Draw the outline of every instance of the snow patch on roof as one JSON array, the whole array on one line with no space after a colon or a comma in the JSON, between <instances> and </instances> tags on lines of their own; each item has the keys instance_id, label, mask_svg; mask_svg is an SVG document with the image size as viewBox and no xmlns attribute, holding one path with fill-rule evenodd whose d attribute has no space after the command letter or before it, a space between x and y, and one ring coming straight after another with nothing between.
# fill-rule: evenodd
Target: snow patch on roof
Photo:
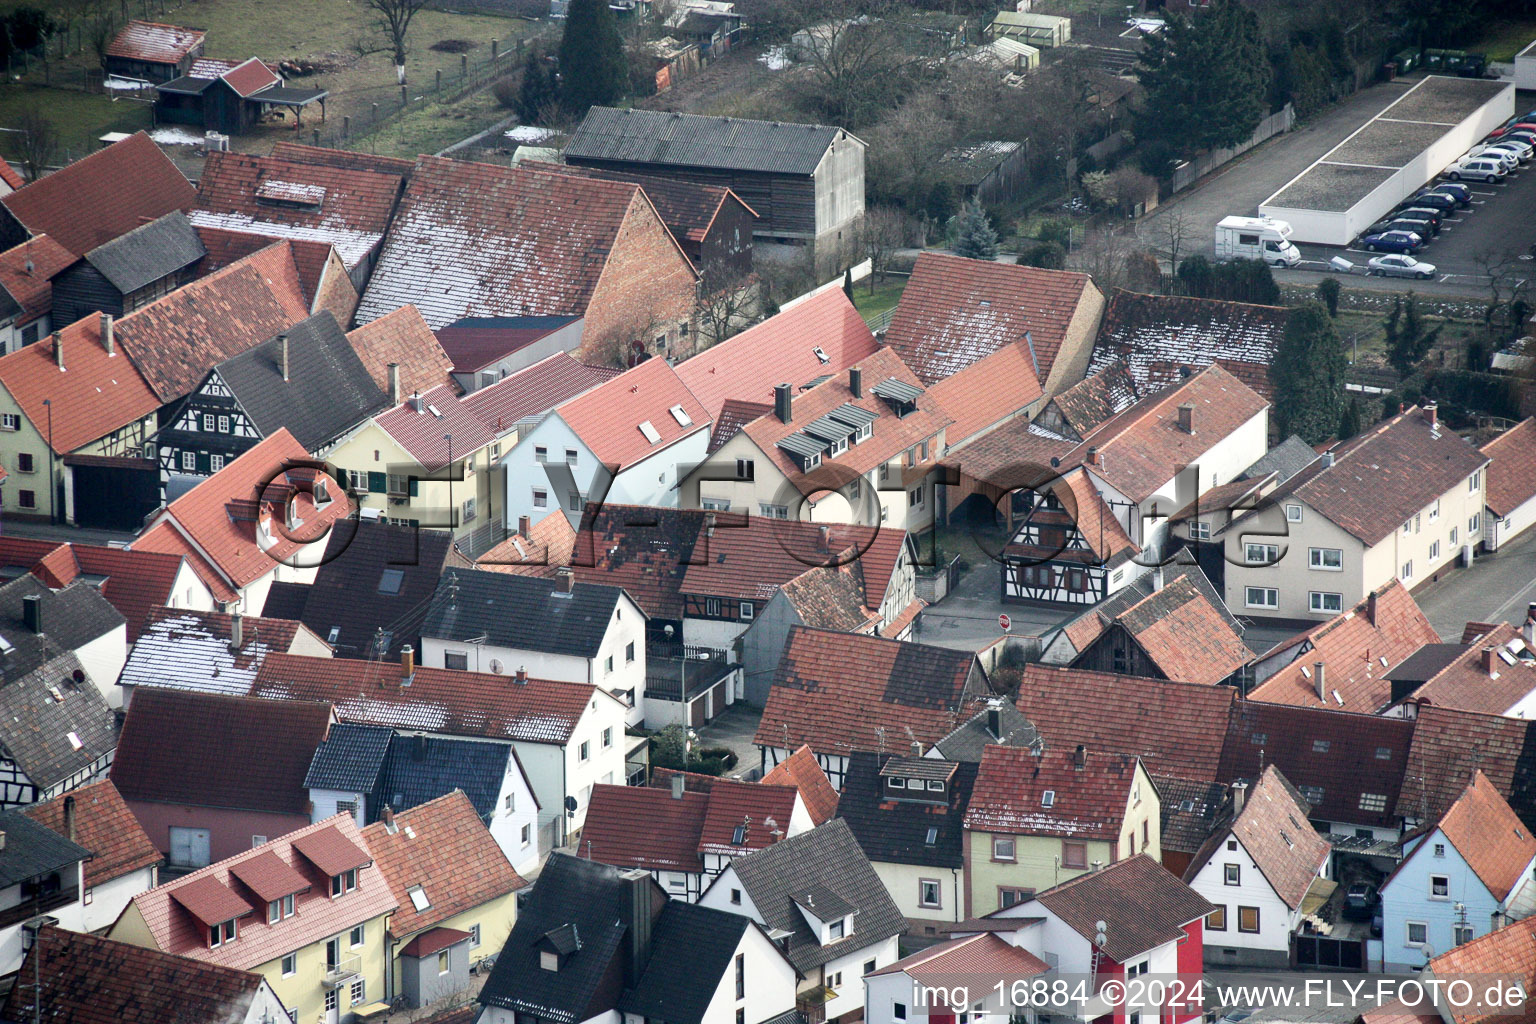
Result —
<instances>
[{"instance_id":1,"label":"snow patch on roof","mask_svg":"<svg viewBox=\"0 0 1536 1024\"><path fill-rule=\"evenodd\" d=\"M195 209L188 212L188 217L195 226L302 241L315 241L333 246L347 267L351 268L359 264L382 238L381 233L364 231L331 225L312 227L258 220L247 214L229 212L221 213Z\"/></svg>"}]
</instances>

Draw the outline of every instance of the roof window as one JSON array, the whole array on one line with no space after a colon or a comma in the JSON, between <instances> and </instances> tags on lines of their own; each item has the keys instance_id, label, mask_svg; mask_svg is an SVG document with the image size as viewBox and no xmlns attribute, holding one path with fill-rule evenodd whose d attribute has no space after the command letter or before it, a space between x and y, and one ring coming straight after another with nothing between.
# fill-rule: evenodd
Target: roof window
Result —
<instances>
[{"instance_id":1,"label":"roof window","mask_svg":"<svg viewBox=\"0 0 1536 1024\"><path fill-rule=\"evenodd\" d=\"M681 404L671 406L669 411L673 418L677 421L680 426L687 427L692 425L693 421Z\"/></svg>"},{"instance_id":2,"label":"roof window","mask_svg":"<svg viewBox=\"0 0 1536 1024\"><path fill-rule=\"evenodd\" d=\"M641 422L637 427L649 443L656 444L661 440L661 436L649 419Z\"/></svg>"}]
</instances>

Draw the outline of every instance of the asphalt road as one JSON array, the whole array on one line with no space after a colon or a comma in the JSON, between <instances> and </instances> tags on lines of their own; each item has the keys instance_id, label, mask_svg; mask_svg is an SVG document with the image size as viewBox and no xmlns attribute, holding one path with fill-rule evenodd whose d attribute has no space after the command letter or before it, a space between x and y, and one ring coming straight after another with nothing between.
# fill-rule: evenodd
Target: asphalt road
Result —
<instances>
[{"instance_id":1,"label":"asphalt road","mask_svg":"<svg viewBox=\"0 0 1536 1024\"><path fill-rule=\"evenodd\" d=\"M1465 622L1509 621L1517 625L1523 622L1527 604L1536 599L1536 529L1531 529L1494 554L1478 556L1471 567L1449 573L1415 593L1415 598L1431 624L1445 641L1459 641Z\"/></svg>"}]
</instances>

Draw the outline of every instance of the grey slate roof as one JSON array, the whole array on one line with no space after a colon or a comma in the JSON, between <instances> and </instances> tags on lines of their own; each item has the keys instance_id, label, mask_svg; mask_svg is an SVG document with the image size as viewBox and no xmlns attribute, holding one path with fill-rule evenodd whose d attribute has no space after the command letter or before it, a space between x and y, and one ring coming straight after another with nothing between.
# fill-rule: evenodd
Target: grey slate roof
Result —
<instances>
[{"instance_id":1,"label":"grey slate roof","mask_svg":"<svg viewBox=\"0 0 1536 1024\"><path fill-rule=\"evenodd\" d=\"M460 642L483 636L487 645L587 658L595 657L623 592L619 588L576 582L570 595L560 594L558 580L483 571L454 570L447 572L437 588L421 628L422 636Z\"/></svg>"},{"instance_id":2,"label":"grey slate roof","mask_svg":"<svg viewBox=\"0 0 1536 1024\"><path fill-rule=\"evenodd\" d=\"M199 260L206 255L206 250L185 213L174 211L133 230L86 253L84 259L99 272L121 293L130 294Z\"/></svg>"},{"instance_id":3,"label":"grey slate roof","mask_svg":"<svg viewBox=\"0 0 1536 1024\"><path fill-rule=\"evenodd\" d=\"M690 1024L703 1021L708 1004L723 981L731 976L733 956L746 930L757 926L747 917L671 899L653 929L650 959L635 986L621 996L618 1009L654 1020Z\"/></svg>"},{"instance_id":4,"label":"grey slate roof","mask_svg":"<svg viewBox=\"0 0 1536 1024\"><path fill-rule=\"evenodd\" d=\"M116 744L113 713L94 685L84 680L84 668L73 652L55 655L23 676L8 675L0 690L0 747L13 759L31 782L45 789L92 765L96 760L112 751ZM64 697L61 702L52 695L55 690ZM79 746L70 739L73 734Z\"/></svg>"},{"instance_id":5,"label":"grey slate roof","mask_svg":"<svg viewBox=\"0 0 1536 1024\"><path fill-rule=\"evenodd\" d=\"M849 824L866 856L872 861L958 869L963 866L963 822L979 767L979 761L958 763L946 794L947 803L935 804L919 801L885 801L880 770L890 759L889 755L853 751L838 804L837 816ZM927 759L935 766L951 767L944 761ZM934 831L934 842L927 842L930 829Z\"/></svg>"},{"instance_id":6,"label":"grey slate roof","mask_svg":"<svg viewBox=\"0 0 1536 1024\"><path fill-rule=\"evenodd\" d=\"M517 921L478 997L483 1004L533 1014L563 1024L575 1024L612 1006L593 1006L595 991L616 956L621 956L621 943L626 929L620 911L628 895L628 884L619 869L557 852L550 856L525 904L519 909ZM581 947L569 956L558 971L552 972L541 968L539 948L547 934L568 925L575 926Z\"/></svg>"},{"instance_id":7,"label":"grey slate roof","mask_svg":"<svg viewBox=\"0 0 1536 1024\"><path fill-rule=\"evenodd\" d=\"M732 866L769 931L789 931L787 957L804 974L833 959L904 932L907 924L845 821L835 819L823 825L733 861ZM824 889L857 909L848 936L822 947L795 902Z\"/></svg>"},{"instance_id":8,"label":"grey slate roof","mask_svg":"<svg viewBox=\"0 0 1536 1024\"><path fill-rule=\"evenodd\" d=\"M494 812L511 753L509 745L438 737L396 735L390 743L380 776L377 792L379 800L397 810L413 808L459 788L464 792L482 819L488 819Z\"/></svg>"},{"instance_id":9,"label":"grey slate roof","mask_svg":"<svg viewBox=\"0 0 1536 1024\"><path fill-rule=\"evenodd\" d=\"M123 616L88 582L80 580L58 591L51 590L28 572L0 587L0 634L12 647L0 657L0 683L30 672L59 653L76 650L125 623ZM39 597L43 629L41 636L31 633L23 624L23 599L30 596Z\"/></svg>"},{"instance_id":10,"label":"grey slate roof","mask_svg":"<svg viewBox=\"0 0 1536 1024\"><path fill-rule=\"evenodd\" d=\"M993 736L988 727L989 712L985 709L936 742L934 748L947 760L979 765L986 745L1027 746L1039 739L1039 731L1012 701L998 701L1001 718L1001 738Z\"/></svg>"},{"instance_id":11,"label":"grey slate roof","mask_svg":"<svg viewBox=\"0 0 1536 1024\"><path fill-rule=\"evenodd\" d=\"M661 166L713 168L810 176L840 131L837 127L664 112L592 106L564 152L566 162L611 161L646 163Z\"/></svg>"},{"instance_id":12,"label":"grey slate roof","mask_svg":"<svg viewBox=\"0 0 1536 1024\"><path fill-rule=\"evenodd\" d=\"M50 829L33 821L19 811L0 812L0 829L5 835L4 855L0 857L0 889L68 867L80 861L90 859L94 854Z\"/></svg>"},{"instance_id":13,"label":"grey slate roof","mask_svg":"<svg viewBox=\"0 0 1536 1024\"><path fill-rule=\"evenodd\" d=\"M374 790L394 733L385 727L351 723L339 723L332 726L325 740L317 747L304 781L305 788L319 788L371 794Z\"/></svg>"},{"instance_id":14,"label":"grey slate roof","mask_svg":"<svg viewBox=\"0 0 1536 1024\"><path fill-rule=\"evenodd\" d=\"M1260 478L1273 471L1278 473L1277 484L1283 484L1298 472L1319 459L1320 455L1298 436L1293 434L1265 454L1238 477L1243 480Z\"/></svg>"},{"instance_id":15,"label":"grey slate roof","mask_svg":"<svg viewBox=\"0 0 1536 1024\"><path fill-rule=\"evenodd\" d=\"M285 426L307 450L313 451L390 404L330 312L323 311L293 326L286 332L289 352L289 380L284 380L281 365L281 336L271 339L214 367L264 437Z\"/></svg>"}]
</instances>

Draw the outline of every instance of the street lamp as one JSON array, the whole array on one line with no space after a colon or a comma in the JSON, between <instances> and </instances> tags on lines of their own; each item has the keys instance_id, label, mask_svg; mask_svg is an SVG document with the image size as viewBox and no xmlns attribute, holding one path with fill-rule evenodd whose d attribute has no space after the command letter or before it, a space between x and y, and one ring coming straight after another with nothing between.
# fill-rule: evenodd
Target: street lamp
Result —
<instances>
[{"instance_id":1,"label":"street lamp","mask_svg":"<svg viewBox=\"0 0 1536 1024\"><path fill-rule=\"evenodd\" d=\"M56 481L55 483L56 470L53 446L52 407L51 399L45 399L43 403L47 411L48 455L50 465L49 486L50 524L57 524L55 504Z\"/></svg>"}]
</instances>

